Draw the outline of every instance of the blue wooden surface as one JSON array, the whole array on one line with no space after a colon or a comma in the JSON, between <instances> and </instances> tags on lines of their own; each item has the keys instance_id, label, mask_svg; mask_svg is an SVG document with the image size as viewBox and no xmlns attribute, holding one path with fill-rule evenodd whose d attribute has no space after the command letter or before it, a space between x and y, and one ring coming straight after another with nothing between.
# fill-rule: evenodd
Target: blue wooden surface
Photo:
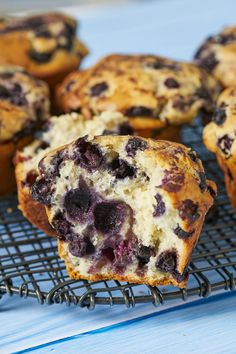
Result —
<instances>
[{"instance_id":1,"label":"blue wooden surface","mask_svg":"<svg viewBox=\"0 0 236 354\"><path fill-rule=\"evenodd\" d=\"M235 308L236 302L236 297L234 293L198 301L178 308L168 310L118 325L109 327L60 340L56 342L27 350L28 353L62 353L97 354L101 353L105 354L118 353L126 354L141 353L151 353L171 354L175 353L222 354L236 354L236 312Z\"/></svg>"},{"instance_id":2,"label":"blue wooden surface","mask_svg":"<svg viewBox=\"0 0 236 354\"><path fill-rule=\"evenodd\" d=\"M144 305L130 310L118 306L112 309L103 307L98 308L93 312L57 305L49 307L39 305L33 300L23 300L16 297L10 298L4 296L0 303L0 353L8 353L23 350L30 352L45 353L51 352L62 353L161 353L236 353L236 318L235 293L219 296L194 303L176 307L181 304L181 300L173 303L174 308L160 311L153 308L149 305ZM105 7L76 7L65 10L82 20L81 35L91 50L91 55L85 60L85 66L92 64L101 56L113 52L142 52L162 54L181 59L190 59L194 51L203 38L211 33L219 30L223 25L236 23L236 0L202 0L196 1L188 0L139 1L118 6L110 4Z\"/></svg>"}]
</instances>

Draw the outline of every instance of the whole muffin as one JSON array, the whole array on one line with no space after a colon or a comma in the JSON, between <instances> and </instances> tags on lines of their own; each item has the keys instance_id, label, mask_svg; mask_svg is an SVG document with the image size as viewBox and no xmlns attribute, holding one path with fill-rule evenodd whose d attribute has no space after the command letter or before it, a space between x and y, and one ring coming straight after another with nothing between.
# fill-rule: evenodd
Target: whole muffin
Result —
<instances>
[{"instance_id":1,"label":"whole muffin","mask_svg":"<svg viewBox=\"0 0 236 354\"><path fill-rule=\"evenodd\" d=\"M70 72L78 68L82 58L87 54L87 50L80 40L76 38L76 29L77 25L75 20L69 16L58 13L47 13L26 17L8 18L0 22L0 64L13 64L22 66L35 76L44 80L52 87L59 82Z\"/></svg>"},{"instance_id":2,"label":"whole muffin","mask_svg":"<svg viewBox=\"0 0 236 354\"><path fill-rule=\"evenodd\" d=\"M134 129L139 131L143 136L156 135L168 126L172 128L191 122L199 112L212 113L213 103L218 95L220 88L216 80L204 71L193 64L179 62L152 55L111 55L102 59L93 67L85 71L71 73L58 88L57 93L58 104L64 112L79 111L89 119L93 115L105 110L121 112L130 118L130 122Z\"/></svg>"},{"instance_id":3,"label":"whole muffin","mask_svg":"<svg viewBox=\"0 0 236 354\"><path fill-rule=\"evenodd\" d=\"M130 134L132 130L128 123L128 119L119 113L111 112L103 112L99 117L94 117L90 120L86 120L82 115L75 113L64 115L57 117L52 117L48 120L40 137L22 150L17 152L15 164L16 178L18 189L19 208L28 220L37 227L49 235L55 235L55 232L49 224L44 205L31 198L30 193L30 189L39 174L38 169L38 163L44 156L52 150L61 146L69 143L79 137L87 135L90 139L96 135L107 134Z\"/></svg>"},{"instance_id":4,"label":"whole muffin","mask_svg":"<svg viewBox=\"0 0 236 354\"><path fill-rule=\"evenodd\" d=\"M224 87L228 87L236 84L236 27L224 27L223 31L215 35L208 37L203 43L198 50L195 55L195 62L202 67L207 70L215 76L221 83Z\"/></svg>"},{"instance_id":5,"label":"whole muffin","mask_svg":"<svg viewBox=\"0 0 236 354\"><path fill-rule=\"evenodd\" d=\"M202 165L195 152L179 144L163 141L127 136L101 136L91 140L81 138L70 144L52 151L39 164L40 176L32 187L32 195L36 200L44 204L51 224L56 231L59 238L59 254L65 261L69 275L73 278L94 280L111 279L148 284L152 286L170 284L181 287L185 286L188 278L187 267L193 249L198 239L206 213L212 204L215 191L214 183L206 179Z\"/></svg>"},{"instance_id":6,"label":"whole muffin","mask_svg":"<svg viewBox=\"0 0 236 354\"><path fill-rule=\"evenodd\" d=\"M49 117L50 104L49 99L49 91L46 83L33 77L21 67L9 66L0 66L0 172L0 195L8 193L14 190L15 186L14 168L12 160L17 149L21 148L31 141L33 132Z\"/></svg>"},{"instance_id":7,"label":"whole muffin","mask_svg":"<svg viewBox=\"0 0 236 354\"><path fill-rule=\"evenodd\" d=\"M226 187L228 195L233 206L236 208L236 86L224 90L220 96L217 103L217 107L210 123L206 126L203 132L203 140L207 148L214 153L215 153L219 164L224 172Z\"/></svg>"}]
</instances>

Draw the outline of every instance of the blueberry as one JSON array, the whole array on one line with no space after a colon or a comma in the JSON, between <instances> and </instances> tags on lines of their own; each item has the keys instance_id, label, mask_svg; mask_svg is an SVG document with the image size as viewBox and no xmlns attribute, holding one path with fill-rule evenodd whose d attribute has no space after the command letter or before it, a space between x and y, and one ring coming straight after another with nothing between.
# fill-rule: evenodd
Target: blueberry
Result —
<instances>
[{"instance_id":1,"label":"blueberry","mask_svg":"<svg viewBox=\"0 0 236 354\"><path fill-rule=\"evenodd\" d=\"M56 231L59 238L60 239L65 241L69 241L72 234L72 230L71 229L72 225L65 217L61 211L58 211L54 216L51 222L52 226Z\"/></svg>"},{"instance_id":2,"label":"blueberry","mask_svg":"<svg viewBox=\"0 0 236 354\"><path fill-rule=\"evenodd\" d=\"M15 83L11 90L13 92L18 94L22 93L22 86L20 84L16 83Z\"/></svg>"},{"instance_id":3,"label":"blueberry","mask_svg":"<svg viewBox=\"0 0 236 354\"><path fill-rule=\"evenodd\" d=\"M184 96L179 96L175 97L173 104L173 108L174 108L182 112L185 112L186 108L190 107L194 101L192 99L186 100L182 97Z\"/></svg>"},{"instance_id":4,"label":"blueberry","mask_svg":"<svg viewBox=\"0 0 236 354\"><path fill-rule=\"evenodd\" d=\"M67 22L66 23L65 21L64 26L63 34L69 37L73 37L76 33L75 34L76 30L75 26L74 26Z\"/></svg>"},{"instance_id":5,"label":"blueberry","mask_svg":"<svg viewBox=\"0 0 236 354\"><path fill-rule=\"evenodd\" d=\"M142 106L133 106L125 111L125 115L129 117L133 117L142 116L152 117L153 115L153 111L150 109L146 107Z\"/></svg>"},{"instance_id":6,"label":"blueberry","mask_svg":"<svg viewBox=\"0 0 236 354\"><path fill-rule=\"evenodd\" d=\"M182 187L183 186L185 177L184 178L184 173L172 170L168 171L169 170L165 170L165 175L162 181L161 187L165 190L169 192L178 192Z\"/></svg>"},{"instance_id":7,"label":"blueberry","mask_svg":"<svg viewBox=\"0 0 236 354\"><path fill-rule=\"evenodd\" d=\"M8 89L4 86L0 85L0 99L7 99L11 97L11 95Z\"/></svg>"},{"instance_id":8,"label":"blueberry","mask_svg":"<svg viewBox=\"0 0 236 354\"><path fill-rule=\"evenodd\" d=\"M86 215L89 211L91 207L93 202L93 198L92 194L86 184L82 181L80 181L79 186L79 188L73 189L67 192L64 198L64 201L63 206L70 220L78 220L81 222L83 222Z\"/></svg>"},{"instance_id":9,"label":"blueberry","mask_svg":"<svg viewBox=\"0 0 236 354\"><path fill-rule=\"evenodd\" d=\"M177 264L177 252L172 250L170 251L163 251L158 257L156 263L156 268L160 271L172 273L176 270Z\"/></svg>"},{"instance_id":10,"label":"blueberry","mask_svg":"<svg viewBox=\"0 0 236 354\"><path fill-rule=\"evenodd\" d=\"M134 130L133 129L128 122L124 122L126 123L122 123L119 127L119 135L132 135L134 134Z\"/></svg>"},{"instance_id":11,"label":"blueberry","mask_svg":"<svg viewBox=\"0 0 236 354\"><path fill-rule=\"evenodd\" d=\"M130 178L134 177L136 173L136 169L132 166L126 161L122 159L116 158L110 163L109 168L112 174L113 175L117 178L115 179L123 179L127 177Z\"/></svg>"},{"instance_id":12,"label":"blueberry","mask_svg":"<svg viewBox=\"0 0 236 354\"><path fill-rule=\"evenodd\" d=\"M177 268L178 258L177 251L175 250L171 250L167 251L163 251L159 256L156 263L156 268L160 271L166 272L171 274L179 283L186 279L188 276L187 266L184 270L182 274L179 273L176 268Z\"/></svg>"},{"instance_id":13,"label":"blueberry","mask_svg":"<svg viewBox=\"0 0 236 354\"><path fill-rule=\"evenodd\" d=\"M46 52L39 53L33 49L32 48L29 52L29 57L34 61L35 61L40 64L46 63L51 60L52 57L54 53L54 51Z\"/></svg>"},{"instance_id":14,"label":"blueberry","mask_svg":"<svg viewBox=\"0 0 236 354\"><path fill-rule=\"evenodd\" d=\"M51 204L52 192L52 187L51 182L47 180L44 178L40 178L32 185L31 190L31 197L41 203L48 206L49 205Z\"/></svg>"},{"instance_id":15,"label":"blueberry","mask_svg":"<svg viewBox=\"0 0 236 354\"><path fill-rule=\"evenodd\" d=\"M115 258L114 249L111 247L107 247L103 249L102 250L101 255L105 257L111 262L113 262Z\"/></svg>"},{"instance_id":16,"label":"blueberry","mask_svg":"<svg viewBox=\"0 0 236 354\"><path fill-rule=\"evenodd\" d=\"M149 263L150 257L155 255L154 249L152 247L141 245L138 249L136 254L137 260L138 258L139 266L141 267Z\"/></svg>"},{"instance_id":17,"label":"blueberry","mask_svg":"<svg viewBox=\"0 0 236 354\"><path fill-rule=\"evenodd\" d=\"M211 96L209 92L206 88L207 87L202 86L200 87L196 90L196 94L199 98L211 101L212 100Z\"/></svg>"},{"instance_id":18,"label":"blueberry","mask_svg":"<svg viewBox=\"0 0 236 354\"><path fill-rule=\"evenodd\" d=\"M232 139L227 133L217 140L217 145L220 149L225 155L228 159L230 157L231 153L231 148L234 141L233 137Z\"/></svg>"},{"instance_id":19,"label":"blueberry","mask_svg":"<svg viewBox=\"0 0 236 354\"><path fill-rule=\"evenodd\" d=\"M217 59L216 58L214 53L210 53L209 55L203 56L199 58L199 64L207 70L212 71L213 71L218 64L219 63ZM199 53L197 53L196 56L197 59Z\"/></svg>"},{"instance_id":20,"label":"blueberry","mask_svg":"<svg viewBox=\"0 0 236 354\"><path fill-rule=\"evenodd\" d=\"M198 158L198 157L195 151L191 150L188 152L188 155L193 162L197 162Z\"/></svg>"},{"instance_id":21,"label":"blueberry","mask_svg":"<svg viewBox=\"0 0 236 354\"><path fill-rule=\"evenodd\" d=\"M185 280L187 280L189 272L188 274L188 266L186 266L182 274L177 271L174 271L172 274L173 276L177 281L179 283Z\"/></svg>"},{"instance_id":22,"label":"blueberry","mask_svg":"<svg viewBox=\"0 0 236 354\"><path fill-rule=\"evenodd\" d=\"M155 197L156 201L156 205L154 206L155 210L154 209L153 215L154 217L158 217L164 214L166 210L165 203L164 203L161 195L157 193Z\"/></svg>"},{"instance_id":23,"label":"blueberry","mask_svg":"<svg viewBox=\"0 0 236 354\"><path fill-rule=\"evenodd\" d=\"M94 253L95 252L95 248L91 241L88 237L82 237L78 235L74 235L72 236L69 242L69 250L72 255L76 257L81 257L88 256Z\"/></svg>"},{"instance_id":24,"label":"blueberry","mask_svg":"<svg viewBox=\"0 0 236 354\"><path fill-rule=\"evenodd\" d=\"M172 78L168 78L164 81L164 85L170 89L172 89L179 88L180 86L179 82L176 80Z\"/></svg>"},{"instance_id":25,"label":"blueberry","mask_svg":"<svg viewBox=\"0 0 236 354\"><path fill-rule=\"evenodd\" d=\"M25 96L23 92L22 93L22 89L21 85L15 83L11 90L11 95L10 99L11 103L12 103L18 106L22 106L27 104L27 101Z\"/></svg>"},{"instance_id":26,"label":"blueberry","mask_svg":"<svg viewBox=\"0 0 236 354\"><path fill-rule=\"evenodd\" d=\"M96 96L100 96L102 93L108 89L108 84L106 82L103 82L96 84L90 88L90 92L91 96L96 97Z\"/></svg>"},{"instance_id":27,"label":"blueberry","mask_svg":"<svg viewBox=\"0 0 236 354\"><path fill-rule=\"evenodd\" d=\"M178 225L177 226L174 230L174 232L180 239L184 239L185 240L192 236L192 235L194 231L192 231L188 232L184 230Z\"/></svg>"},{"instance_id":28,"label":"blueberry","mask_svg":"<svg viewBox=\"0 0 236 354\"><path fill-rule=\"evenodd\" d=\"M64 93L65 93L69 92L72 87L75 83L77 81L73 80L71 80L65 85L64 89Z\"/></svg>"},{"instance_id":29,"label":"blueberry","mask_svg":"<svg viewBox=\"0 0 236 354\"><path fill-rule=\"evenodd\" d=\"M161 58L154 61L146 63L145 66L156 70L160 69L164 69L177 70L178 68L178 64L173 62L174 63L167 63L162 59Z\"/></svg>"},{"instance_id":30,"label":"blueberry","mask_svg":"<svg viewBox=\"0 0 236 354\"><path fill-rule=\"evenodd\" d=\"M127 143L125 149L127 153L127 155L131 157L135 156L135 155L138 150L143 151L146 149L147 149L148 145L146 141L140 138L134 137L132 138L130 138Z\"/></svg>"},{"instance_id":31,"label":"blueberry","mask_svg":"<svg viewBox=\"0 0 236 354\"><path fill-rule=\"evenodd\" d=\"M105 234L111 233L110 234L118 233L125 218L126 211L124 207L124 204L120 202L110 201L112 202L103 202L99 203L95 206L94 213L94 224L96 229L101 232Z\"/></svg>"},{"instance_id":32,"label":"blueberry","mask_svg":"<svg viewBox=\"0 0 236 354\"><path fill-rule=\"evenodd\" d=\"M236 40L235 35L233 34L221 34L216 37L216 42L222 45L226 45Z\"/></svg>"},{"instance_id":33,"label":"blueberry","mask_svg":"<svg viewBox=\"0 0 236 354\"><path fill-rule=\"evenodd\" d=\"M200 216L200 215L198 212L198 204L196 204L190 199L185 199L181 204L179 208L179 214L182 219L185 220L187 219L191 223L196 221Z\"/></svg>"},{"instance_id":34,"label":"blueberry","mask_svg":"<svg viewBox=\"0 0 236 354\"><path fill-rule=\"evenodd\" d=\"M75 162L78 164L82 167L91 170L89 169L94 169L98 168L101 164L103 160L103 156L101 151L99 147L89 142L87 142L85 138L80 138L76 141Z\"/></svg>"},{"instance_id":35,"label":"blueberry","mask_svg":"<svg viewBox=\"0 0 236 354\"><path fill-rule=\"evenodd\" d=\"M116 262L116 267L120 268L121 266L121 271L124 271L124 269L132 260L133 252L133 248L131 242L127 240L122 240L115 249L114 251Z\"/></svg>"},{"instance_id":36,"label":"blueberry","mask_svg":"<svg viewBox=\"0 0 236 354\"><path fill-rule=\"evenodd\" d=\"M222 126L225 121L227 117L226 112L224 107L218 107L215 111L212 118L212 121L216 124L220 126L221 124Z\"/></svg>"},{"instance_id":37,"label":"blueberry","mask_svg":"<svg viewBox=\"0 0 236 354\"><path fill-rule=\"evenodd\" d=\"M52 38L52 34L49 30L43 29L39 29L35 32L35 36L37 37L48 38Z\"/></svg>"}]
</instances>

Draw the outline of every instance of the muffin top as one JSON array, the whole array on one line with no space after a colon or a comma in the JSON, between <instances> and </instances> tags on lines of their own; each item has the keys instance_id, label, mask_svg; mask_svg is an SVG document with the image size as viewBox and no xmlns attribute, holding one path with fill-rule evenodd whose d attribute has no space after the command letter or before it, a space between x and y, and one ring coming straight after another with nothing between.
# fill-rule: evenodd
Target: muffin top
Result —
<instances>
[{"instance_id":1,"label":"muffin top","mask_svg":"<svg viewBox=\"0 0 236 354\"><path fill-rule=\"evenodd\" d=\"M180 62L152 55L113 55L103 58L93 67L82 72L70 73L58 89L57 98L62 110L67 112L75 110L80 111L89 118L92 115L105 110L113 110L121 112L129 117L135 129L145 129L162 127L168 124L178 125L192 121L200 110L211 112L213 103L219 92L220 88L216 80L204 71L193 64Z\"/></svg>"},{"instance_id":2,"label":"muffin top","mask_svg":"<svg viewBox=\"0 0 236 354\"><path fill-rule=\"evenodd\" d=\"M229 88L225 89L218 98L217 105L216 109L212 117L212 121L205 127L203 134L203 138L204 142L209 150L220 155L224 159L229 159L233 156L236 156L236 131L235 127L236 117L236 86Z\"/></svg>"},{"instance_id":3,"label":"muffin top","mask_svg":"<svg viewBox=\"0 0 236 354\"><path fill-rule=\"evenodd\" d=\"M46 13L27 17L7 18L0 22L0 44L1 54L0 63L4 64L8 63L20 65L27 68L31 72L35 74L47 74L53 71L64 69L68 64L73 65L75 70L77 63L83 56L87 54L87 50L83 44L76 38L77 23L74 19L66 15L58 13ZM65 62L63 67L61 60L66 56L69 63ZM57 67L61 64L61 68Z\"/></svg>"},{"instance_id":4,"label":"muffin top","mask_svg":"<svg viewBox=\"0 0 236 354\"><path fill-rule=\"evenodd\" d=\"M0 143L6 142L12 139L17 139L22 136L30 134L36 127L49 117L50 104L49 99L49 91L46 83L33 77L21 67L11 66L0 66Z\"/></svg>"},{"instance_id":5,"label":"muffin top","mask_svg":"<svg viewBox=\"0 0 236 354\"><path fill-rule=\"evenodd\" d=\"M202 67L210 72L221 82L224 87L235 85L236 81L236 27L225 27L221 32L215 35L208 37L203 43L198 50L195 55L195 62Z\"/></svg>"}]
</instances>

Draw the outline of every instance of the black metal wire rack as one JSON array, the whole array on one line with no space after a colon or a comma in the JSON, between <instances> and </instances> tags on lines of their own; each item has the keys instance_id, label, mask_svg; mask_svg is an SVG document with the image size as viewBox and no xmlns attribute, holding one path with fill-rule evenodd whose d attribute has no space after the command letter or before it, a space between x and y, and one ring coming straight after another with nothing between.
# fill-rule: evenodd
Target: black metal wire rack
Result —
<instances>
[{"instance_id":1,"label":"black metal wire rack","mask_svg":"<svg viewBox=\"0 0 236 354\"><path fill-rule=\"evenodd\" d=\"M61 303L72 304L93 309L98 304L108 305L123 304L129 307L139 303L152 303L156 306L168 300L179 298L185 300L188 296L197 295L204 297L208 296L213 292L220 289L234 290L236 282L236 215L231 206L226 195L224 187L223 176L215 160L214 156L205 149L201 141L201 125L198 120L194 125L183 128L182 141L197 151L201 157L209 177L217 182L219 195L216 202L216 206L204 226L200 240L194 252L189 266L190 278L187 288L182 290L171 287L152 287L115 281L103 281L93 282L72 280L67 276L64 265L57 255L57 244L56 240L47 236L27 222L18 210L16 196L12 195L0 200L0 296L16 294L21 297L33 297L41 304L52 304Z\"/></svg>"}]
</instances>

